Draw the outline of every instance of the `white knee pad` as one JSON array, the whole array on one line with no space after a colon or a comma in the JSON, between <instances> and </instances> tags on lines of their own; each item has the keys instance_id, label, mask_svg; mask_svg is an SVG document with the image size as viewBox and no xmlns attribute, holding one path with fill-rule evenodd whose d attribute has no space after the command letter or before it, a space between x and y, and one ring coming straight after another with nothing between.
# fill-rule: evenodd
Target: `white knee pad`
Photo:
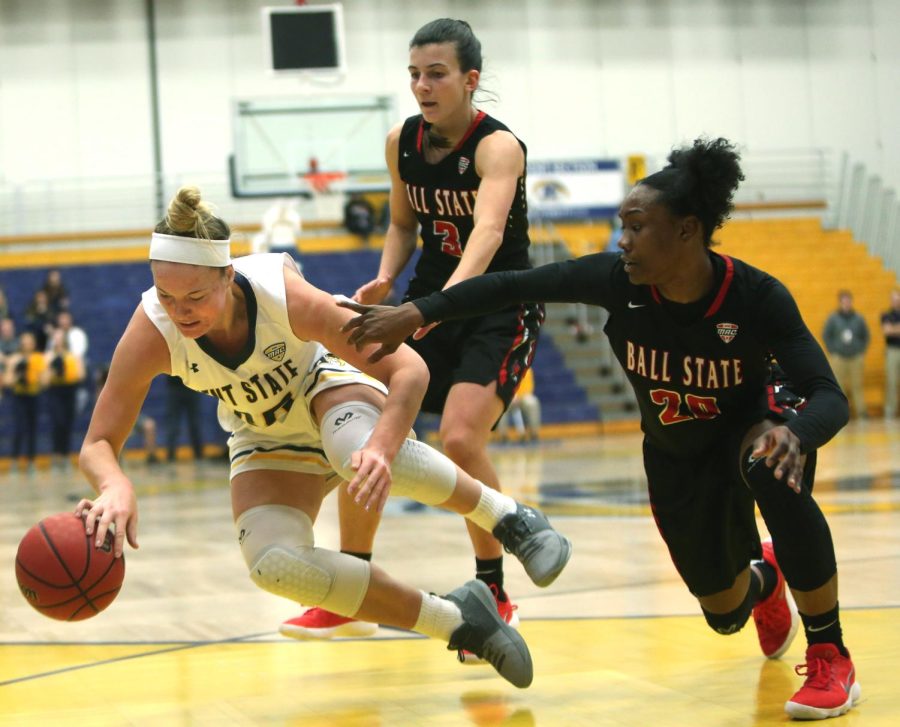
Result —
<instances>
[{"instance_id":1,"label":"white knee pad","mask_svg":"<svg viewBox=\"0 0 900 727\"><path fill-rule=\"evenodd\" d=\"M302 510L282 505L264 505L249 509L240 515L235 523L242 552L254 583L265 590L308 606L320 606L344 616L353 616L359 610L368 588L371 568L368 562L348 555L314 547L314 538L311 520Z\"/></svg>"},{"instance_id":2,"label":"white knee pad","mask_svg":"<svg viewBox=\"0 0 900 727\"><path fill-rule=\"evenodd\" d=\"M413 439L407 438L391 465L392 479L392 494L408 497L425 504L436 505L446 502L455 490L457 474L456 466L450 459L423 443ZM332 408L324 416L320 425L323 448L333 468L346 480L351 480L355 474L350 466L351 454L363 447L368 440L381 414L379 409L367 403L355 401L343 403Z\"/></svg>"}]
</instances>

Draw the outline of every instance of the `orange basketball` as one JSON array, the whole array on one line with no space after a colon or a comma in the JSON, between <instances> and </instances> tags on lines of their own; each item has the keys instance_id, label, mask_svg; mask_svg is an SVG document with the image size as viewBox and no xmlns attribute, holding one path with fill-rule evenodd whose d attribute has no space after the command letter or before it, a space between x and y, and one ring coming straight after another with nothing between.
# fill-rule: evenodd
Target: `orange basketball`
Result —
<instances>
[{"instance_id":1,"label":"orange basketball","mask_svg":"<svg viewBox=\"0 0 900 727\"><path fill-rule=\"evenodd\" d=\"M105 542L98 548L94 546L94 537L86 534L83 521L69 511L44 518L27 532L19 544L16 559L16 576L20 590L30 605L44 615L58 620L75 621L90 618L102 611L115 599L123 582L125 569L124 558L113 558L113 533L107 532Z\"/></svg>"}]
</instances>

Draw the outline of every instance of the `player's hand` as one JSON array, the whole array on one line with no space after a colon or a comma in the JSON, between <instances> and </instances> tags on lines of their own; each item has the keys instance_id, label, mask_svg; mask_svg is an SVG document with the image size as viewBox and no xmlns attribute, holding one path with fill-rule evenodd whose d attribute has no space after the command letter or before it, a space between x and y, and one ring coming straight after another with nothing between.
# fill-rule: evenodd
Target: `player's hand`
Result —
<instances>
[{"instance_id":1,"label":"player's hand","mask_svg":"<svg viewBox=\"0 0 900 727\"><path fill-rule=\"evenodd\" d=\"M786 478L786 484L798 494L801 490L801 486L804 466L806 461L806 456L800 452L800 440L787 426L781 425L768 430L755 439L752 445L751 457L757 458L765 456L765 465L770 468L774 468L774 477L780 481Z\"/></svg>"},{"instance_id":2,"label":"player's hand","mask_svg":"<svg viewBox=\"0 0 900 727\"><path fill-rule=\"evenodd\" d=\"M351 454L351 467L356 474L347 486L348 493L358 505L366 510L381 513L389 497L392 480L390 465L384 453L366 447Z\"/></svg>"},{"instance_id":3,"label":"player's hand","mask_svg":"<svg viewBox=\"0 0 900 727\"><path fill-rule=\"evenodd\" d=\"M369 363L374 363L395 351L408 337L419 329L424 322L423 316L412 303L406 303L396 307L390 306L362 305L346 298L338 298L338 305L361 314L342 325L341 331L349 334L347 341L359 351L371 343L382 344L368 358Z\"/></svg>"},{"instance_id":4,"label":"player's hand","mask_svg":"<svg viewBox=\"0 0 900 727\"><path fill-rule=\"evenodd\" d=\"M114 534L114 557L122 557L126 537L132 548L138 549L137 533L138 517L136 498L132 484L124 478L122 481L105 487L100 495L94 501L86 498L79 501L74 510L75 515L84 519L86 535L95 534L95 547L103 545L107 532L112 526Z\"/></svg>"},{"instance_id":5,"label":"player's hand","mask_svg":"<svg viewBox=\"0 0 900 727\"><path fill-rule=\"evenodd\" d=\"M372 305L379 304L390 294L392 287L392 281L388 278L377 278L365 284L356 290L353 296L353 300L364 305Z\"/></svg>"}]
</instances>

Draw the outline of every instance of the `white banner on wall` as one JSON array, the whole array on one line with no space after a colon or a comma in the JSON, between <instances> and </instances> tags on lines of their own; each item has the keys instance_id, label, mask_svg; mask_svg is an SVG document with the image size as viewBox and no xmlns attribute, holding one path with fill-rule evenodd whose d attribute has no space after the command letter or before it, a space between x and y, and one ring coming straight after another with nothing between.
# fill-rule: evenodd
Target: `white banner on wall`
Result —
<instances>
[{"instance_id":1,"label":"white banner on wall","mask_svg":"<svg viewBox=\"0 0 900 727\"><path fill-rule=\"evenodd\" d=\"M550 219L583 218L608 218L616 215L625 193L625 175L620 160L559 160L543 162L529 162L527 172L527 196L530 216Z\"/></svg>"}]
</instances>

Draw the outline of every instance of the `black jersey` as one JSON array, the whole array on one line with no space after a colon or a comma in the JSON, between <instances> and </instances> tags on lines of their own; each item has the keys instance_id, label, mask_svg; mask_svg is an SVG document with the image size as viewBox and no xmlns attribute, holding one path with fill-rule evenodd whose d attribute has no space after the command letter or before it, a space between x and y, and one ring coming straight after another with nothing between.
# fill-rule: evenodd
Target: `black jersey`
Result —
<instances>
[{"instance_id":1,"label":"black jersey","mask_svg":"<svg viewBox=\"0 0 900 727\"><path fill-rule=\"evenodd\" d=\"M432 164L425 160L423 144L428 125L420 114L404 121L399 140L399 172L412 207L421 226L423 249L409 288L411 296L419 296L442 288L455 270L474 226L473 213L481 179L475 171L475 150L483 138L497 131L510 131L505 125L483 112L479 112L467 132L454 149L441 161ZM529 244L524 170L518 183L501 244L486 271L521 270L529 268L528 250ZM522 150L527 154L526 146L519 140Z\"/></svg>"},{"instance_id":2,"label":"black jersey","mask_svg":"<svg viewBox=\"0 0 900 727\"><path fill-rule=\"evenodd\" d=\"M807 404L801 413L786 424L798 437L805 453L826 443L846 422L847 403L822 351L804 323L792 296L778 280L742 261L710 252L717 282L705 299L685 305L665 301L654 286L631 284L618 253L600 253L523 272L508 272L476 277L415 302L427 322L477 315L518 301L577 302L600 305L610 312L605 332L636 393L645 435L650 444L675 456L694 456L721 442L722 436L763 418L768 371L767 354L773 354Z\"/></svg>"}]
</instances>

